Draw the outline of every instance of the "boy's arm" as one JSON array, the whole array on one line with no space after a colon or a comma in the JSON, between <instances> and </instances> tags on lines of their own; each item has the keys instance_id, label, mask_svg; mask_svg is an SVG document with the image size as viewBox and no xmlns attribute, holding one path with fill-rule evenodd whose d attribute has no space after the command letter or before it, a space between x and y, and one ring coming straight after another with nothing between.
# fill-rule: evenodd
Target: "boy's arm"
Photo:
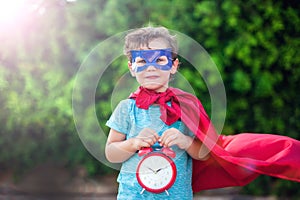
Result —
<instances>
[{"instance_id":1,"label":"boy's arm","mask_svg":"<svg viewBox=\"0 0 300 200\"><path fill-rule=\"evenodd\" d=\"M189 136L185 136L188 138L186 139L190 141L190 144L186 150L189 155L193 158L197 160L206 160L210 157L209 150L198 138L193 138Z\"/></svg>"},{"instance_id":2,"label":"boy's arm","mask_svg":"<svg viewBox=\"0 0 300 200\"><path fill-rule=\"evenodd\" d=\"M125 161L128 159L135 153L143 147L149 147L153 145L158 139L158 135L153 130L146 128L140 132L138 136L134 138L126 139L126 135L117 131L113 129L110 130L107 141L105 151L105 153L107 160L113 163L120 163Z\"/></svg>"},{"instance_id":3,"label":"boy's arm","mask_svg":"<svg viewBox=\"0 0 300 200\"><path fill-rule=\"evenodd\" d=\"M113 163L119 163L123 162L132 156L136 151L131 143L133 141L129 140L124 140L126 139L126 135L119 132L113 129L110 129L110 130L106 144L105 151L105 153L107 160Z\"/></svg>"}]
</instances>

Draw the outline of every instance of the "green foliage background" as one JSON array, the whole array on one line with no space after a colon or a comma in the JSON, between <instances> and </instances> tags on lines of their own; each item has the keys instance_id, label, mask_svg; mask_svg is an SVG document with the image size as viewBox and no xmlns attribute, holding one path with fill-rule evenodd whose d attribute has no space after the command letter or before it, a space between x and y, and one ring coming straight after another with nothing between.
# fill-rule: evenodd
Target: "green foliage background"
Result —
<instances>
[{"instance_id":1,"label":"green foliage background","mask_svg":"<svg viewBox=\"0 0 300 200\"><path fill-rule=\"evenodd\" d=\"M286 135L300 140L300 95L298 89L300 82L300 4L296 1L273 0L258 1L220 0L208 1L186 0L153 0L149 1L131 0L92 0L86 1L78 0L74 2L56 0L54 1L41 1L37 9L29 12L14 25L1 26L0 32L0 109L0 145L1 149L0 160L0 168L12 168L18 174L22 173L38 164L49 160L61 163L71 168L78 165L85 166L91 176L98 174L112 173L113 171L100 163L87 152L78 137L73 119L72 108L72 95L73 85L77 70L90 51L100 42L117 33L149 25L161 25L185 34L199 42L211 55L221 74L226 88L227 100L227 114L223 134L246 132L268 133ZM262 176L243 188L243 192L255 195L267 195L274 194L280 196L300 197L299 183ZM96 108L101 126L108 131L104 124L111 112L109 96L114 84L99 83ZM209 111L209 102L207 92L200 79L194 78L193 67L183 61L180 71L190 83L205 106ZM113 63L111 67L113 77L107 77L107 80L117 81L126 71L127 60L122 59ZM107 99L98 99L107 93Z\"/></svg>"}]
</instances>

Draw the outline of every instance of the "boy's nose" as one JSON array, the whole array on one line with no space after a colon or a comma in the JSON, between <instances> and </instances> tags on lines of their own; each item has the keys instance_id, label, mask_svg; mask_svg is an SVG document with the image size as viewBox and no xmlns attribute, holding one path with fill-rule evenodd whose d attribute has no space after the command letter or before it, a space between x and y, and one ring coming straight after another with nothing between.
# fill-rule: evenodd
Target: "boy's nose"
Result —
<instances>
[{"instance_id":1,"label":"boy's nose","mask_svg":"<svg viewBox=\"0 0 300 200\"><path fill-rule=\"evenodd\" d=\"M149 71L153 71L157 69L153 66L153 65L149 65L146 70Z\"/></svg>"}]
</instances>

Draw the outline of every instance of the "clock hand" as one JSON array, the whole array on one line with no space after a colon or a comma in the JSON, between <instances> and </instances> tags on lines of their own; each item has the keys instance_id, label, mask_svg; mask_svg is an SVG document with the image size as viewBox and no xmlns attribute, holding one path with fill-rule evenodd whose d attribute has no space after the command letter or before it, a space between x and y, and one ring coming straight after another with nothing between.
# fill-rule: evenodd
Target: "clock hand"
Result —
<instances>
[{"instance_id":1,"label":"clock hand","mask_svg":"<svg viewBox=\"0 0 300 200\"><path fill-rule=\"evenodd\" d=\"M152 171L152 172L156 174L156 171L149 167L146 168Z\"/></svg>"},{"instance_id":2,"label":"clock hand","mask_svg":"<svg viewBox=\"0 0 300 200\"><path fill-rule=\"evenodd\" d=\"M164 166L166 167L159 168L158 171L157 169L155 174L164 169L168 167L169 166Z\"/></svg>"},{"instance_id":3,"label":"clock hand","mask_svg":"<svg viewBox=\"0 0 300 200\"><path fill-rule=\"evenodd\" d=\"M148 167L146 168L150 170L155 174L156 174L163 169L167 167L161 168L160 168L157 170L153 170L152 168Z\"/></svg>"}]
</instances>

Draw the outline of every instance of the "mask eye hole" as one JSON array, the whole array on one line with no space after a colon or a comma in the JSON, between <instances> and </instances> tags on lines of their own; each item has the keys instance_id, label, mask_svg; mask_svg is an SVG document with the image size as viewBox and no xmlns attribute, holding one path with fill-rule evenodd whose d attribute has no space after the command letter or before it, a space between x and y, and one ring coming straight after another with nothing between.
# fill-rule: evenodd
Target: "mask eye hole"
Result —
<instances>
[{"instance_id":1,"label":"mask eye hole","mask_svg":"<svg viewBox=\"0 0 300 200\"><path fill-rule=\"evenodd\" d=\"M146 64L146 62L143 58L137 57L135 60L136 65L138 66L142 66Z\"/></svg>"},{"instance_id":2,"label":"mask eye hole","mask_svg":"<svg viewBox=\"0 0 300 200\"><path fill-rule=\"evenodd\" d=\"M168 60L166 56L159 56L161 57L157 58L156 63L159 65L166 65L168 62Z\"/></svg>"}]
</instances>

